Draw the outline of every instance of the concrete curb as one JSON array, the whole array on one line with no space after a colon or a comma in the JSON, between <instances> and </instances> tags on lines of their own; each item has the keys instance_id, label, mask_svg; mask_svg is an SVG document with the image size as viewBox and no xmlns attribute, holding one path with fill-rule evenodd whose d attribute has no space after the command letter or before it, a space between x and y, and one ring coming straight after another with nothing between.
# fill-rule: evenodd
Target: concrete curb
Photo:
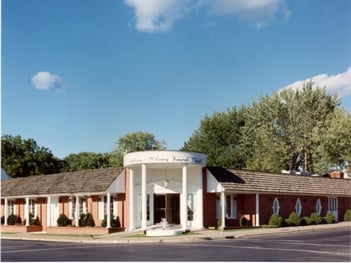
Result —
<instances>
[{"instance_id":1,"label":"concrete curb","mask_svg":"<svg viewBox=\"0 0 351 263\"><path fill-rule=\"evenodd\" d=\"M298 233L310 231L312 232L344 228L351 228L351 222L342 222L337 224L325 225L303 226L293 227L260 229L247 231L234 230L232 231L219 232L216 230L208 230L196 232L199 235L189 236L159 237L147 237L129 238L123 235L113 236L106 236L95 238L94 237L88 238L73 237L69 238L59 236L39 237L29 233L21 234L1 234L1 239L14 240L36 241L55 242L80 243L91 244L136 244L167 243L183 243L204 242L209 241L231 239L250 238L266 236L273 236L287 234Z\"/></svg>"}]
</instances>

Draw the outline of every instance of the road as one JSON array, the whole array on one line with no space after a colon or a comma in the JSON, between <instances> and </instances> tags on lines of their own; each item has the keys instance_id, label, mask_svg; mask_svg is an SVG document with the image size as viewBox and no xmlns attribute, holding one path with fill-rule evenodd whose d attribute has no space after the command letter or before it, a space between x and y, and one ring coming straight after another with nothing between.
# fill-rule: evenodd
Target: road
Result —
<instances>
[{"instance_id":1,"label":"road","mask_svg":"<svg viewBox=\"0 0 351 263\"><path fill-rule=\"evenodd\" d=\"M314 232L251 238L236 239L214 240L192 243L163 243L141 244L96 244L51 242L7 240L2 240L1 249L1 260L4 261L300 261L344 261L351 262L351 228L343 228L336 230L326 230Z\"/></svg>"}]
</instances>

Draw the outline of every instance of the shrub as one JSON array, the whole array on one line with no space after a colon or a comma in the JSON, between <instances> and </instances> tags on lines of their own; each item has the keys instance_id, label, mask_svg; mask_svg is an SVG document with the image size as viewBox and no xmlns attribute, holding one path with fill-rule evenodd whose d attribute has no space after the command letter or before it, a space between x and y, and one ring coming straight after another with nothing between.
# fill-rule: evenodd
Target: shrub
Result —
<instances>
[{"instance_id":1,"label":"shrub","mask_svg":"<svg viewBox=\"0 0 351 263\"><path fill-rule=\"evenodd\" d=\"M351 221L351 210L349 209L348 208L345 212L344 217L344 221Z\"/></svg>"},{"instance_id":2,"label":"shrub","mask_svg":"<svg viewBox=\"0 0 351 263\"><path fill-rule=\"evenodd\" d=\"M286 221L289 226L296 226L300 225L300 219L295 211L294 212L290 212L292 213L290 214L288 219Z\"/></svg>"},{"instance_id":3,"label":"shrub","mask_svg":"<svg viewBox=\"0 0 351 263\"><path fill-rule=\"evenodd\" d=\"M91 226L91 227L95 226L95 224L92 214L90 213L84 214L84 213L80 215L79 224L79 226L83 227L86 226Z\"/></svg>"},{"instance_id":4,"label":"shrub","mask_svg":"<svg viewBox=\"0 0 351 263\"><path fill-rule=\"evenodd\" d=\"M306 225L310 225L312 222L310 217L303 217L302 219L301 217L300 224L300 225L305 226Z\"/></svg>"},{"instance_id":5,"label":"shrub","mask_svg":"<svg viewBox=\"0 0 351 263\"><path fill-rule=\"evenodd\" d=\"M269 220L269 224L270 226L274 226L281 227L283 222L282 216L281 218L278 214L272 214Z\"/></svg>"},{"instance_id":6,"label":"shrub","mask_svg":"<svg viewBox=\"0 0 351 263\"><path fill-rule=\"evenodd\" d=\"M312 224L320 224L322 220L319 214L317 213L313 213L310 215L311 223Z\"/></svg>"},{"instance_id":7,"label":"shrub","mask_svg":"<svg viewBox=\"0 0 351 263\"><path fill-rule=\"evenodd\" d=\"M39 218L37 217L34 218L34 215L31 213L29 213L29 225L39 225L41 224ZM25 226L26 224L26 218L23 223Z\"/></svg>"},{"instance_id":8,"label":"shrub","mask_svg":"<svg viewBox=\"0 0 351 263\"><path fill-rule=\"evenodd\" d=\"M245 217L246 216L241 216L239 222L240 226L243 227L251 226L251 224L250 220Z\"/></svg>"},{"instance_id":9,"label":"shrub","mask_svg":"<svg viewBox=\"0 0 351 263\"><path fill-rule=\"evenodd\" d=\"M328 212L326 216L325 217L326 223L329 224L334 223L336 222L334 214L332 212Z\"/></svg>"},{"instance_id":10,"label":"shrub","mask_svg":"<svg viewBox=\"0 0 351 263\"><path fill-rule=\"evenodd\" d=\"M111 227L118 227L122 226L120 224L120 220L118 216L117 216L115 220L113 215L110 216ZM108 226L107 225L107 215L105 215L103 221L101 222L101 226L104 227Z\"/></svg>"},{"instance_id":11,"label":"shrub","mask_svg":"<svg viewBox=\"0 0 351 263\"><path fill-rule=\"evenodd\" d=\"M21 224L21 218L19 216L12 214L8 216L7 220L7 224L10 225Z\"/></svg>"},{"instance_id":12,"label":"shrub","mask_svg":"<svg viewBox=\"0 0 351 263\"><path fill-rule=\"evenodd\" d=\"M5 224L4 223L4 217L3 215L0 219L1 221L1 225Z\"/></svg>"},{"instance_id":13,"label":"shrub","mask_svg":"<svg viewBox=\"0 0 351 263\"><path fill-rule=\"evenodd\" d=\"M59 226L67 226L68 223L68 219L66 215L62 214L60 214L57 220L58 227Z\"/></svg>"}]
</instances>

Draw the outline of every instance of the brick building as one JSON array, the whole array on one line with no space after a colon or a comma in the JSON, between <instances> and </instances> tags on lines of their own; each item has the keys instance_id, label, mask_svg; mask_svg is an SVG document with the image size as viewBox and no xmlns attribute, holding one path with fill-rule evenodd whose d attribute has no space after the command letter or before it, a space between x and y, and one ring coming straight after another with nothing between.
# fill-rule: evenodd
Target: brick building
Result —
<instances>
[{"instance_id":1,"label":"brick building","mask_svg":"<svg viewBox=\"0 0 351 263\"><path fill-rule=\"evenodd\" d=\"M274 212L286 218L294 210L302 217L317 211L322 217L328 212L332 212L338 220L342 220L346 209L351 209L351 180L320 177L268 173L226 169L218 167L206 167L206 154L175 151L147 151L126 154L124 160L124 168L110 168L12 179L1 181L1 203L2 231L19 231L19 226L9 226L7 221L10 214L14 214L26 222L21 231L39 231L54 232L73 231L57 226L57 220L60 214L65 214L71 221L72 226L78 226L80 215L90 213L93 217L96 227L92 228L74 227L79 230L107 233L113 229L111 220L118 219L120 228L128 231L136 229L145 230L161 223L162 219L182 230L194 230L206 227L216 227L219 221L221 227L233 227L239 225L239 218L245 216L252 226L267 224L270 217ZM30 214L39 219L40 224L36 227L29 226L29 218ZM99 227L105 218L106 228Z\"/></svg>"}]
</instances>

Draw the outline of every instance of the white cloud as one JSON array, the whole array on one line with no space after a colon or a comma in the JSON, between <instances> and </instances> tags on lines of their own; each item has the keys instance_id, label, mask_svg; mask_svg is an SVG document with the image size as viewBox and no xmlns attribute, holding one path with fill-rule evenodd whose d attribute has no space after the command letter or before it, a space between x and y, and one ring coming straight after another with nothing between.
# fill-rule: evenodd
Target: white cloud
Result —
<instances>
[{"instance_id":1,"label":"white cloud","mask_svg":"<svg viewBox=\"0 0 351 263\"><path fill-rule=\"evenodd\" d=\"M335 93L339 95L339 96L343 96L350 95L351 93L351 67L349 67L345 72L334 75L322 74L314 76L310 78L304 80L300 80L288 85L282 89L290 88L294 89L298 89L302 88L304 83L307 82L312 81L313 83L313 87L321 87L321 88L325 87L327 91L334 94Z\"/></svg>"},{"instance_id":2,"label":"white cloud","mask_svg":"<svg viewBox=\"0 0 351 263\"><path fill-rule=\"evenodd\" d=\"M125 4L126 4L135 9L134 10L136 21L136 27L138 31L147 32L160 32L167 31L173 26L174 22L184 17L190 10L191 5L189 0L125 0Z\"/></svg>"},{"instance_id":3,"label":"white cloud","mask_svg":"<svg viewBox=\"0 0 351 263\"><path fill-rule=\"evenodd\" d=\"M259 28L266 25L273 20L276 15L280 14L284 19L288 19L291 13L285 6L285 0L125 0L124 3L134 9L136 21L136 30L144 32L161 32L168 31L173 25L177 21L181 19L193 10L199 11L202 7L209 9L211 14L217 16L230 15L240 19Z\"/></svg>"},{"instance_id":4,"label":"white cloud","mask_svg":"<svg viewBox=\"0 0 351 263\"><path fill-rule=\"evenodd\" d=\"M60 91L66 88L61 78L48 72L42 71L40 72L39 72L30 79L31 84L37 89L42 90L47 90Z\"/></svg>"},{"instance_id":5,"label":"white cloud","mask_svg":"<svg viewBox=\"0 0 351 263\"><path fill-rule=\"evenodd\" d=\"M285 0L204 0L206 4L210 7L211 12L217 15L231 15L237 17L242 20L259 28L266 25L273 20L273 19L277 14L281 14L284 19L288 19L291 13L290 11L285 8Z\"/></svg>"}]
</instances>

